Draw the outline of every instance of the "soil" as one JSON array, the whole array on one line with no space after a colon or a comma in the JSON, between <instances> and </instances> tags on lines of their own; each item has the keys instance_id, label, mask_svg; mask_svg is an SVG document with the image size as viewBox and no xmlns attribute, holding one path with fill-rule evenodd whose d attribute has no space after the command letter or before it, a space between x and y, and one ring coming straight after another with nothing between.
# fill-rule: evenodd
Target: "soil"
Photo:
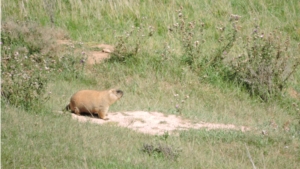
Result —
<instances>
[{"instance_id":1,"label":"soil","mask_svg":"<svg viewBox=\"0 0 300 169\"><path fill-rule=\"evenodd\" d=\"M90 65L96 64L101 62L102 61L107 58L109 58L110 53L114 51L114 47L110 45L104 44L100 44L92 47L96 47L102 49L101 51L90 51L86 54L88 54L87 62L86 63Z\"/></svg>"},{"instance_id":2,"label":"soil","mask_svg":"<svg viewBox=\"0 0 300 169\"><path fill-rule=\"evenodd\" d=\"M111 54L114 50L114 47L112 45L104 44L98 44L96 45L89 46L89 48L99 49L97 50L90 50L86 52L87 56L86 64L91 65L97 64L106 59L110 57L110 52ZM69 40L57 40L57 44L60 45L69 45L73 43L75 43Z\"/></svg>"},{"instance_id":3,"label":"soil","mask_svg":"<svg viewBox=\"0 0 300 169\"><path fill-rule=\"evenodd\" d=\"M178 116L174 115L166 115L162 113L158 112L132 111L134 112L121 112L109 113L108 116L109 120L103 120L98 118L97 115L95 117L87 116L80 116L72 113L72 118L81 122L88 122L97 124L101 125L114 123L121 127L126 127L135 131L147 134L156 135L161 135L167 132L170 134L176 133L176 131L192 129L200 129L202 128L208 130L214 129L233 130L239 130L243 132L250 130L250 128L243 126L236 126L232 124L208 123L204 122L200 122L196 123Z\"/></svg>"}]
</instances>

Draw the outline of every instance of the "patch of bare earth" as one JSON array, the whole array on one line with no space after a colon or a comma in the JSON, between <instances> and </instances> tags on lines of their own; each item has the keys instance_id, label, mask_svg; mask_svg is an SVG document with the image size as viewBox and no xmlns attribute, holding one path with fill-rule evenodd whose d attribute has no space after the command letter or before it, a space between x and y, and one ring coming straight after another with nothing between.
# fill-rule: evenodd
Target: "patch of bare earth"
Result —
<instances>
[{"instance_id":1,"label":"patch of bare earth","mask_svg":"<svg viewBox=\"0 0 300 169\"><path fill-rule=\"evenodd\" d=\"M90 47L92 48L96 48L100 50L90 50L86 52L87 56L86 64L91 65L93 65L99 63L105 59L109 58L111 52L112 53L114 51L114 47L112 45L104 44L100 44L96 45ZM69 45L73 43L72 41L68 40L57 40L57 44L62 45Z\"/></svg>"},{"instance_id":2,"label":"patch of bare earth","mask_svg":"<svg viewBox=\"0 0 300 169\"><path fill-rule=\"evenodd\" d=\"M193 129L199 129L203 128L208 130L215 129L239 130L243 132L251 129L244 126L236 126L232 124L205 123L205 122L194 123L189 120L181 118L180 116L172 115L164 115L163 113L155 112L136 111L132 112L122 112L108 113L109 120L106 121L98 118L99 117L79 116L75 114L72 114L72 118L81 122L87 122L94 123L102 125L108 123L116 123L118 126L125 127L132 129L138 132L155 135L161 135L166 132L170 133L174 133L175 131Z\"/></svg>"},{"instance_id":3,"label":"patch of bare earth","mask_svg":"<svg viewBox=\"0 0 300 169\"><path fill-rule=\"evenodd\" d=\"M107 58L109 58L110 53L114 51L114 47L110 45L104 44L100 44L92 47L96 47L102 49L101 51L90 51L86 54L88 54L87 62L86 63L90 65L96 64L101 62L103 60Z\"/></svg>"},{"instance_id":4,"label":"patch of bare earth","mask_svg":"<svg viewBox=\"0 0 300 169\"><path fill-rule=\"evenodd\" d=\"M287 91L291 98L300 100L300 93L293 88L292 89L291 87L287 89Z\"/></svg>"}]
</instances>

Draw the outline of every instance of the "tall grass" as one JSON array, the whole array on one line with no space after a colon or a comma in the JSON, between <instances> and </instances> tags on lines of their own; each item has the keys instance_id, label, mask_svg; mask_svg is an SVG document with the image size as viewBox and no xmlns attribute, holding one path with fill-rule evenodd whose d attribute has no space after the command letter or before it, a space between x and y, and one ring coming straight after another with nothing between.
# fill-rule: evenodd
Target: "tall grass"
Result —
<instances>
[{"instance_id":1,"label":"tall grass","mask_svg":"<svg viewBox=\"0 0 300 169\"><path fill-rule=\"evenodd\" d=\"M250 0L243 1L231 0L217 2L208 0L198 1L167 0L163 1L140 1L128 0L122 1L74 0L62 1L38 0L26 1L6 0L2 3L1 62L1 98L2 122L1 131L2 147L1 164L3 168L252 168L249 153L256 168L297 168L299 164L299 115L300 101L292 98L285 91L288 86L299 92L300 72L297 67L299 58L300 22L300 3L295 0L288 1ZM151 136L137 133L128 129L118 127L113 124L101 126L79 123L70 119L69 114L57 114L68 102L71 95L81 89L101 89L120 88L125 92L124 97L111 107L110 111L158 111L168 114L176 114L195 121L218 122L249 126L251 131L244 133L237 131L218 131L195 130L181 132L177 135ZM248 62L243 62L247 57L256 55L252 47L257 43L252 37L256 24L259 29L257 35L266 37L275 30L277 46L270 42L268 57L279 51L278 45L288 39L287 50L282 52L278 60L254 60L262 63L269 62L288 65L273 70L285 69L283 76L292 72L284 83L284 89L275 92L281 97L274 97L267 103L248 94L249 85L241 82L252 72L258 71ZM93 50L95 42L112 44L117 48L112 58L93 66L86 66L84 60L88 51ZM56 47L56 40L71 39L71 44ZM31 85L30 81L44 83L42 88ZM277 81L262 81L262 83L281 84ZM267 54L260 48L256 48L259 54ZM250 81L255 82L258 78L251 76ZM8 75L12 73L17 76L13 79ZM32 56L32 60L27 60L25 56ZM32 78L21 77L25 73ZM60 29L66 31L68 35L61 33ZM284 58L289 58L288 62L281 61ZM31 100L23 96L31 96ZM251 43L250 48L244 47Z\"/></svg>"}]
</instances>

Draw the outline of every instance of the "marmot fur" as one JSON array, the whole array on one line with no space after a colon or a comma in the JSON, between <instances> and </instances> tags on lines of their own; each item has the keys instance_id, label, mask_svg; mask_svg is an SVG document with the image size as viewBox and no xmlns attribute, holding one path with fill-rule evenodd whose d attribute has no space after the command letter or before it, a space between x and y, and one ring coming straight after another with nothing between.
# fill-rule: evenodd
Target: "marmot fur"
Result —
<instances>
[{"instance_id":1,"label":"marmot fur","mask_svg":"<svg viewBox=\"0 0 300 169\"><path fill-rule=\"evenodd\" d=\"M101 91L91 90L82 90L77 92L71 97L70 102L70 104L65 108L69 109L76 114L79 115L82 113L98 114L98 117L105 120L108 120L107 115L108 109L109 111L109 106L111 105L118 100L123 96L123 91L114 89L110 89L110 90Z\"/></svg>"}]
</instances>

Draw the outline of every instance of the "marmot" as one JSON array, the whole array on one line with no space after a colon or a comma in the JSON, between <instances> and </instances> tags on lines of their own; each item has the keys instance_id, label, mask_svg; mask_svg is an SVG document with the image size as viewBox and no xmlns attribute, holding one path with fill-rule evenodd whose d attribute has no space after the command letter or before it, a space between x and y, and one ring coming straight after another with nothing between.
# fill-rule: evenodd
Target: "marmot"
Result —
<instances>
[{"instance_id":1,"label":"marmot","mask_svg":"<svg viewBox=\"0 0 300 169\"><path fill-rule=\"evenodd\" d=\"M110 105L111 105L118 100L123 96L123 91L115 89L111 89L109 90L102 91L90 90L82 90L77 92L71 97L69 106L68 104L67 106L67 110L69 109L76 114L79 115L82 113L98 114L98 117L105 120L108 120L107 115L108 110Z\"/></svg>"}]
</instances>

